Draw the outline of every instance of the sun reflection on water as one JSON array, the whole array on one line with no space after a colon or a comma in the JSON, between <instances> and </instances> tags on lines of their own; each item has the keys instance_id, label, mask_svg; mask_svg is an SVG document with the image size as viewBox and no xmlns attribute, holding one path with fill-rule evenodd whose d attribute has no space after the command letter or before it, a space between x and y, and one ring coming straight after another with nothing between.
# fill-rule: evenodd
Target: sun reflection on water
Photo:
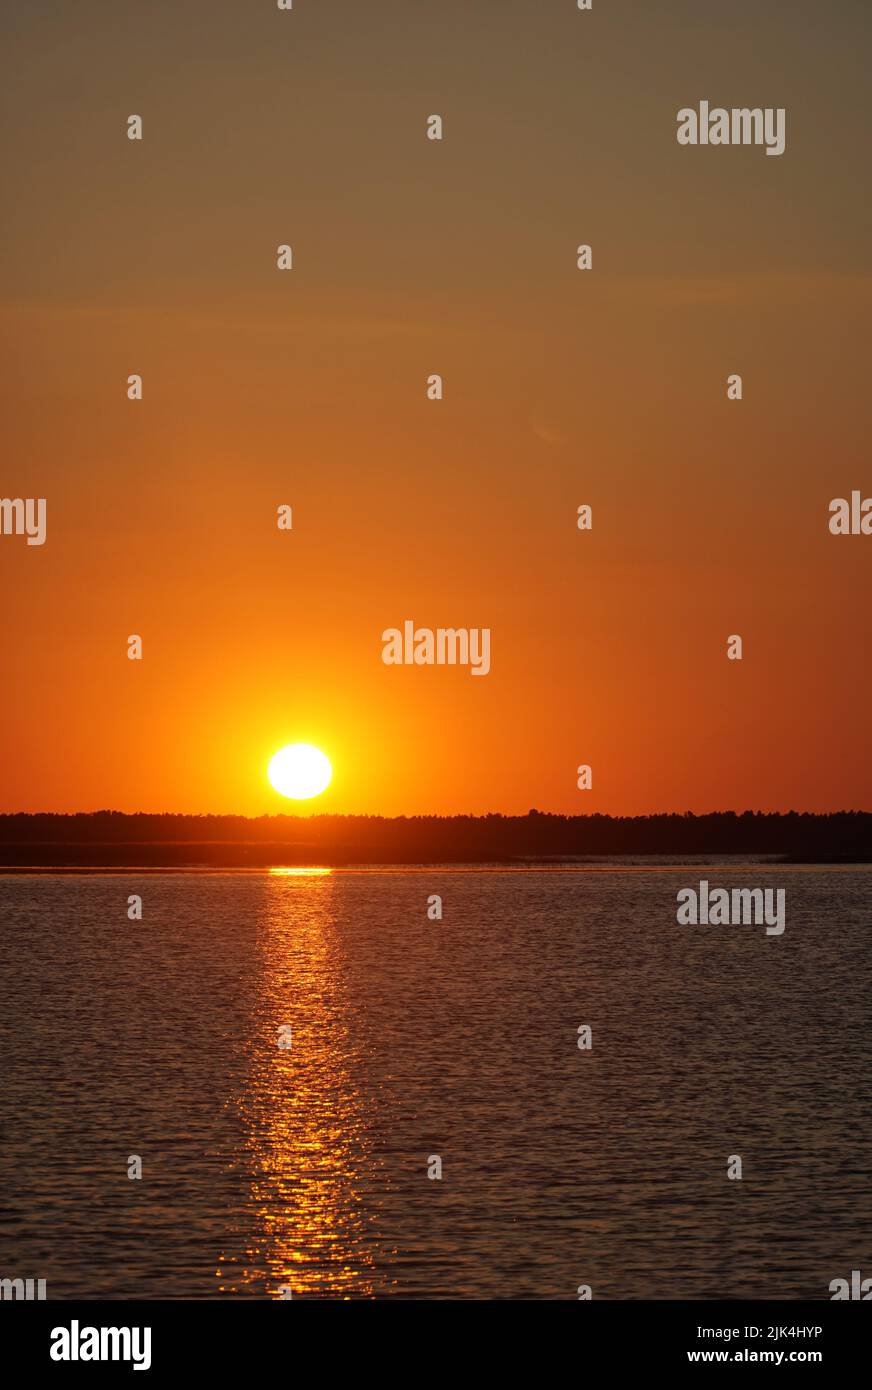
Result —
<instances>
[{"instance_id":1,"label":"sun reflection on water","mask_svg":"<svg viewBox=\"0 0 872 1390\"><path fill-rule=\"evenodd\" d=\"M224 1253L217 1269L221 1292L254 1294L278 1299L289 1296L371 1297L385 1287L374 1282L375 1215L364 1194L373 1190L375 1163L364 1102L354 1078L356 1045L347 991L346 942L335 918L335 887L328 869L274 869L264 879L264 905L256 926L261 969L252 1030L248 1078L238 1102L246 1134L249 1195L247 1217L236 1255ZM291 1028L292 1046L279 1047L280 1029Z\"/></svg>"},{"instance_id":2,"label":"sun reflection on water","mask_svg":"<svg viewBox=\"0 0 872 1390\"><path fill-rule=\"evenodd\" d=\"M299 877L328 876L333 872L330 867L302 866L294 866L290 867L272 867L267 871L270 877Z\"/></svg>"}]
</instances>

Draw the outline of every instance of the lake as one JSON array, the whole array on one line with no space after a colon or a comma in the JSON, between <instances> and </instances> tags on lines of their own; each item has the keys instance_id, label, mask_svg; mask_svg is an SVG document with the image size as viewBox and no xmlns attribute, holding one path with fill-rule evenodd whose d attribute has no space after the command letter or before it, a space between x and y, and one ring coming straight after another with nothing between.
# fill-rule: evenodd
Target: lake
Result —
<instances>
[{"instance_id":1,"label":"lake","mask_svg":"<svg viewBox=\"0 0 872 1390\"><path fill-rule=\"evenodd\" d=\"M660 863L514 869L507 866L268 872L25 874L0 875L0 1277L46 1278L49 1299L358 1297L575 1299L582 1284L598 1299L829 1298L828 1282L872 1263L872 1101L869 1084L872 963L869 868L704 862L677 868ZM787 927L678 925L675 895L705 878L715 885L785 889ZM130 894L142 896L142 921L127 918ZM442 897L442 920L427 916L433 894ZM742 1159L741 1181L726 1177L733 1157ZM583 1025L593 1030L590 1050L578 1046Z\"/></svg>"}]
</instances>

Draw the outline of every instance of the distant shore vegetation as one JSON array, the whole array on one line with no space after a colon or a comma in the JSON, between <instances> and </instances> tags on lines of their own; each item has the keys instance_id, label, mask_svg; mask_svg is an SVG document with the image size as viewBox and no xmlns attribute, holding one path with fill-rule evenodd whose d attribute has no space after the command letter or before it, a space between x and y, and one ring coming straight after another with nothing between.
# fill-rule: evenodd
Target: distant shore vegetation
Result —
<instances>
[{"instance_id":1,"label":"distant shore vegetation","mask_svg":"<svg viewBox=\"0 0 872 1390\"><path fill-rule=\"evenodd\" d=\"M358 815L260 816L155 814L108 811L70 814L22 813L0 815L0 864L11 866L149 864L257 867L272 864L438 863L569 860L601 857L738 855L775 857L797 862L872 862L872 812L842 811L834 813L731 811L622 817L595 814L570 816L532 810L524 815L481 815L387 817Z\"/></svg>"}]
</instances>

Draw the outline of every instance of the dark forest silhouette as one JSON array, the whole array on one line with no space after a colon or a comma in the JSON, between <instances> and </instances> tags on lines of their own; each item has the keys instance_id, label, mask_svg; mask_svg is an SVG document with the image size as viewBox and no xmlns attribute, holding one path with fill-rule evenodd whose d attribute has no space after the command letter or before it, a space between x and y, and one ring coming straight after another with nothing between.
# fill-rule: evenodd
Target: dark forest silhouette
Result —
<instances>
[{"instance_id":1,"label":"dark forest silhouette","mask_svg":"<svg viewBox=\"0 0 872 1390\"><path fill-rule=\"evenodd\" d=\"M207 865L234 867L307 864L363 864L516 861L590 857L664 855L678 859L700 855L775 856L796 862L869 862L872 858L872 813L851 811L827 814L734 812L617 817L602 815L566 816L532 810L525 815L379 817L326 815L303 816L159 815L105 811L67 815L22 813L0 816L0 866L162 866Z\"/></svg>"}]
</instances>

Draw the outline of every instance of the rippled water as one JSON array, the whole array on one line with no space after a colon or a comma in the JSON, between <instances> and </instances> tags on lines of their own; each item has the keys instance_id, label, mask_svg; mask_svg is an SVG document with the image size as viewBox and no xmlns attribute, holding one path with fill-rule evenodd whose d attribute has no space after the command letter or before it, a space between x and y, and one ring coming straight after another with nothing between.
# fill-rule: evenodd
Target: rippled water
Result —
<instances>
[{"instance_id":1,"label":"rippled water","mask_svg":"<svg viewBox=\"0 0 872 1390\"><path fill-rule=\"evenodd\" d=\"M571 1298L584 1282L597 1298L829 1297L828 1281L872 1264L872 1102L870 1098L870 871L717 866L710 869L567 871L446 870L237 874L22 876L0 877L0 1277L46 1277L49 1298L217 1297L352 1296ZM704 877L724 886L778 886L787 889L787 930L772 937L761 927L677 926L676 892ZM128 894L144 897L144 921L127 920ZM428 895L443 896L443 921L427 919ZM743 1181L727 1181L728 1156L742 1156ZM578 1050L578 1025L593 1027L593 1051ZM142 1181L127 1178L130 1155L142 1156ZM292 1049L276 1046L281 1025L292 1026ZM442 1181L427 1178L431 1155L443 1161Z\"/></svg>"}]
</instances>

